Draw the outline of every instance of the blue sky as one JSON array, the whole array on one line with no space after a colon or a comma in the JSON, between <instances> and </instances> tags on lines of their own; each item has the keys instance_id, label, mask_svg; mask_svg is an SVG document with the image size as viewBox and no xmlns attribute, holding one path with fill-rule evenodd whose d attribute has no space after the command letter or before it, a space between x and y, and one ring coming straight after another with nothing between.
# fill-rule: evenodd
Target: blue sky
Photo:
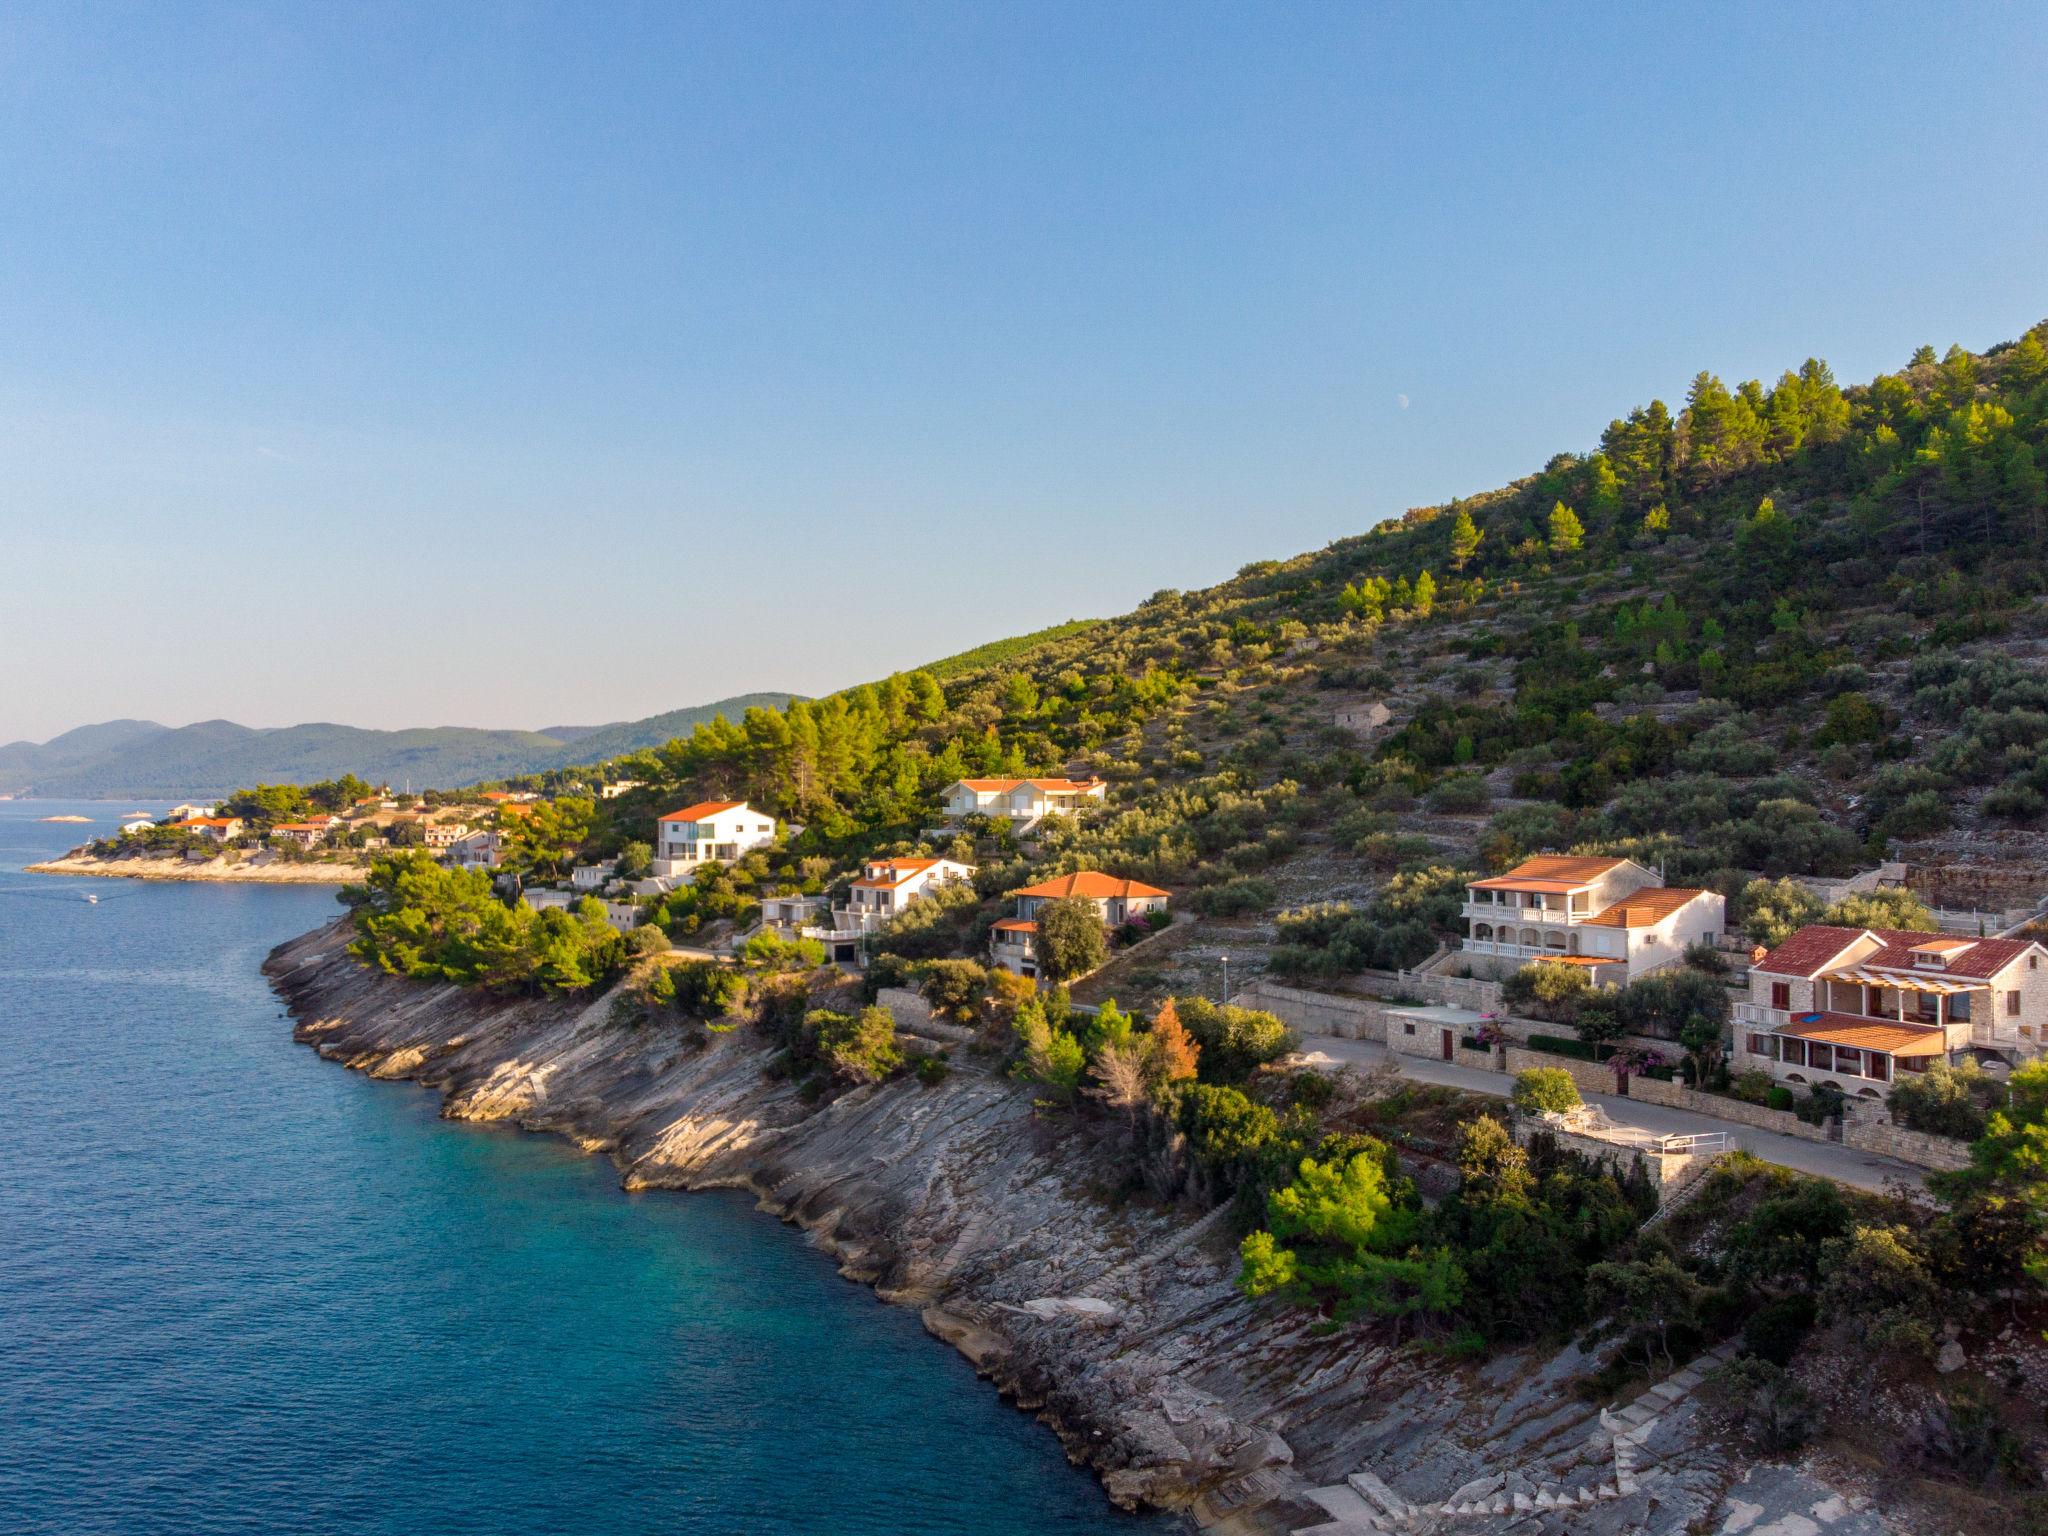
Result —
<instances>
[{"instance_id":1,"label":"blue sky","mask_svg":"<svg viewBox=\"0 0 2048 1536\"><path fill-rule=\"evenodd\" d=\"M0 22L0 741L114 716L537 726L631 717L756 687L821 692L1004 635L1223 578L1245 561L1311 549L1411 506L1501 484L1708 366L1734 382L1823 355L1846 381L1900 364L1916 343L1990 345L2048 315L2048 13L2035 6L1626 6L824 5L180 6L11 4Z\"/></svg>"}]
</instances>

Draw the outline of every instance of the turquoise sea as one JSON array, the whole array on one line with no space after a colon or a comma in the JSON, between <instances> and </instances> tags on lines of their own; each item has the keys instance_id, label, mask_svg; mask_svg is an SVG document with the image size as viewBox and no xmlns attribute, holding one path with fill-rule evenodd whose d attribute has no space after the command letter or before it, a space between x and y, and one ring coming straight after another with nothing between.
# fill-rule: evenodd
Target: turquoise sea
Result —
<instances>
[{"instance_id":1,"label":"turquoise sea","mask_svg":"<svg viewBox=\"0 0 2048 1536\"><path fill-rule=\"evenodd\" d=\"M19 873L145 805L0 801L0 1530L12 1533L609 1533L1163 1533L1169 1526L1116 1513L1042 1426L1007 1406L907 1311L882 1305L787 1228L736 1196L621 1193L613 1168L548 1138L440 1122L432 1093L347 1072L297 1044L257 968L267 949L336 912L332 890L73 880ZM75 811L99 825L51 825L38 818Z\"/></svg>"}]
</instances>

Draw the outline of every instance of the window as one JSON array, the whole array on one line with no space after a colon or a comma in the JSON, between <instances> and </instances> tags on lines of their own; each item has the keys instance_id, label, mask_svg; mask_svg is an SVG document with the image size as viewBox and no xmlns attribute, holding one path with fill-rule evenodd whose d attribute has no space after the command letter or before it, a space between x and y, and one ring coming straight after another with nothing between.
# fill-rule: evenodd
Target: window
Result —
<instances>
[{"instance_id":1,"label":"window","mask_svg":"<svg viewBox=\"0 0 2048 1536\"><path fill-rule=\"evenodd\" d=\"M1791 991L1789 982L1772 982L1770 988L1770 1006L1775 1009L1789 1010L1791 1003Z\"/></svg>"},{"instance_id":2,"label":"window","mask_svg":"<svg viewBox=\"0 0 2048 1536\"><path fill-rule=\"evenodd\" d=\"M2006 1015L2016 1018L2021 1012L2021 993L2015 990L2005 993L2006 1005Z\"/></svg>"},{"instance_id":3,"label":"window","mask_svg":"<svg viewBox=\"0 0 2048 1536\"><path fill-rule=\"evenodd\" d=\"M1411 1036L1415 1035L1415 1027L1413 1023L1404 1023L1403 1028L1404 1035Z\"/></svg>"},{"instance_id":4,"label":"window","mask_svg":"<svg viewBox=\"0 0 2048 1536\"><path fill-rule=\"evenodd\" d=\"M1770 1052L1768 1036L1757 1033L1748 1033L1747 1038L1747 1049L1749 1054L1761 1057L1768 1056Z\"/></svg>"}]
</instances>

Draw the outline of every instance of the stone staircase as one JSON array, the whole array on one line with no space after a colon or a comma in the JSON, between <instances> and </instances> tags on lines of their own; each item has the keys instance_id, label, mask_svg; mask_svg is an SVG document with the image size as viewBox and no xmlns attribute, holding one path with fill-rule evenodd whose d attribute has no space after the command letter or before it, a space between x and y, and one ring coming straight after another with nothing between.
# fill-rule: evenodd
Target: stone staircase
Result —
<instances>
[{"instance_id":1,"label":"stone staircase","mask_svg":"<svg viewBox=\"0 0 2048 1536\"><path fill-rule=\"evenodd\" d=\"M1446 1499L1421 1506L1410 1501L1369 1470L1351 1473L1342 1483L1310 1490L1307 1497L1332 1517L1328 1521L1295 1529L1294 1536L1378 1536L1408 1530L1433 1530L1441 1520L1497 1517L1515 1520L1531 1514L1574 1509L1635 1494L1639 1487L1637 1468L1639 1448L1662 1415L1697 1389L1707 1372L1733 1355L1737 1343L1732 1339L1701 1356L1618 1411L1601 1410L1595 1444L1603 1437L1611 1443L1612 1476L1596 1483L1537 1487L1533 1492L1508 1489L1509 1473L1493 1473L1466 1484Z\"/></svg>"},{"instance_id":2,"label":"stone staircase","mask_svg":"<svg viewBox=\"0 0 2048 1536\"><path fill-rule=\"evenodd\" d=\"M1662 1192L1658 1209L1643 1222L1638 1230L1647 1231L1663 1224L1697 1197L1704 1187L1707 1176L1720 1158L1716 1157L1703 1160L1686 1169L1682 1177Z\"/></svg>"}]
</instances>

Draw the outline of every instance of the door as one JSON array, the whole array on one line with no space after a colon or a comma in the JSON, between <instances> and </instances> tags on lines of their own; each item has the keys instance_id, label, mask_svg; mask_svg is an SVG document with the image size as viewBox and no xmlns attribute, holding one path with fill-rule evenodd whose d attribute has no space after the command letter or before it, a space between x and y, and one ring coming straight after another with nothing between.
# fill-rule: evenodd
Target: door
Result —
<instances>
[{"instance_id":1,"label":"door","mask_svg":"<svg viewBox=\"0 0 2048 1536\"><path fill-rule=\"evenodd\" d=\"M1445 1028L1440 1030L1441 1036L1441 1043L1442 1059L1447 1062L1454 1061L1454 1035L1452 1030Z\"/></svg>"}]
</instances>

